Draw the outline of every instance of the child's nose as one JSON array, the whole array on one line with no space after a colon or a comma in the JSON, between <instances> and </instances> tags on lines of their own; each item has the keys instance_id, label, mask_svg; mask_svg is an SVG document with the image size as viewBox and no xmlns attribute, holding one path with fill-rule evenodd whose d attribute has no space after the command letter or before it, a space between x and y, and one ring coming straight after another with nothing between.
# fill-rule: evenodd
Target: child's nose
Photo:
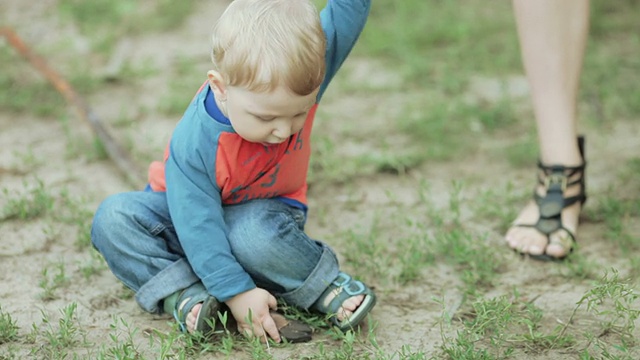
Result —
<instances>
[{"instance_id":1,"label":"child's nose","mask_svg":"<svg viewBox=\"0 0 640 360\"><path fill-rule=\"evenodd\" d=\"M292 133L292 126L291 122L287 121L282 121L275 129L273 133L273 135L274 135L279 138L284 139L288 138Z\"/></svg>"}]
</instances>

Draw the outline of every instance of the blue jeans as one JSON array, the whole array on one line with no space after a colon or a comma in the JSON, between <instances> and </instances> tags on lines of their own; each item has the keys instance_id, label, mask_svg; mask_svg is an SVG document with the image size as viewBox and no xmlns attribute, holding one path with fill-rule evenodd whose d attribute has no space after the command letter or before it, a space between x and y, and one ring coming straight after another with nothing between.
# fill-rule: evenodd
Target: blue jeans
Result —
<instances>
[{"instance_id":1,"label":"blue jeans","mask_svg":"<svg viewBox=\"0 0 640 360\"><path fill-rule=\"evenodd\" d=\"M94 217L91 234L93 246L102 254L113 274L127 286L136 292L136 300L143 310L153 313L162 313L162 302L164 298L195 283L200 281L190 266L178 239L170 217L164 192L137 191L112 195L100 205ZM288 304L307 309L315 302L339 273L339 264L334 252L326 245L307 236L303 230L306 218L304 212L274 199L262 199L224 207L224 216L228 231L228 239L235 258L253 279L256 285L283 299Z\"/></svg>"}]
</instances>

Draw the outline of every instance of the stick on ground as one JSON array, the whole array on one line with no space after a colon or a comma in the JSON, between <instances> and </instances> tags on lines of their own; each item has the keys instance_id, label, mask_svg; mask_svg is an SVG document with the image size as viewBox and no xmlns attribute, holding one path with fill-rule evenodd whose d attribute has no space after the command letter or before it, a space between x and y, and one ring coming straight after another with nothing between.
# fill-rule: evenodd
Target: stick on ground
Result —
<instances>
[{"instance_id":1,"label":"stick on ground","mask_svg":"<svg viewBox=\"0 0 640 360\"><path fill-rule=\"evenodd\" d=\"M6 38L9 44L50 82L64 97L71 106L76 110L77 114L82 120L87 121L96 135L103 144L109 157L116 165L122 173L127 181L136 188L141 189L147 181L145 173L141 167L132 160L129 154L113 137L98 117L65 79L48 65L44 59L32 51L13 30L7 27L0 27L0 35Z\"/></svg>"}]
</instances>

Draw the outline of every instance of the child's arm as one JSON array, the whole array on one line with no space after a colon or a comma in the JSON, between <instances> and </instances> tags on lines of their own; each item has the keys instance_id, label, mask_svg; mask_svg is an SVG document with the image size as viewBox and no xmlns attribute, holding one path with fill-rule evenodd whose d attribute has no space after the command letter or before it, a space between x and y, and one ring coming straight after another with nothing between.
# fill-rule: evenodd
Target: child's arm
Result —
<instances>
[{"instance_id":1,"label":"child's arm","mask_svg":"<svg viewBox=\"0 0 640 360\"><path fill-rule=\"evenodd\" d=\"M232 254L226 234L220 191L216 185L215 156L217 145L217 139L210 135L216 131L210 129L207 122L201 122L188 110L172 135L170 147L170 155L166 162L165 171L167 190L167 199L172 220L182 247L190 265L210 293L220 301L226 302L238 324L238 329L246 334L258 336L263 342L267 336L280 343L279 332L269 312L270 308L275 309L277 305L275 297L265 290L256 287L253 281ZM246 321L251 313L251 322Z\"/></svg>"},{"instance_id":2,"label":"child's arm","mask_svg":"<svg viewBox=\"0 0 640 360\"><path fill-rule=\"evenodd\" d=\"M232 253L227 236L227 228L224 220L221 196L216 181L216 171L215 167L217 144L216 129L211 126L212 122L200 119L194 106L190 106L172 134L168 158L165 163L166 193L170 215L182 248L191 267L210 293L220 301L225 301L238 294L255 288L255 284L249 275L237 261Z\"/></svg>"},{"instance_id":3,"label":"child's arm","mask_svg":"<svg viewBox=\"0 0 640 360\"><path fill-rule=\"evenodd\" d=\"M325 78L318 95L318 101L331 80L343 63L356 43L366 23L371 5L371 0L329 0L326 6L320 13L321 21L324 32L327 39L326 62L327 67Z\"/></svg>"}]
</instances>

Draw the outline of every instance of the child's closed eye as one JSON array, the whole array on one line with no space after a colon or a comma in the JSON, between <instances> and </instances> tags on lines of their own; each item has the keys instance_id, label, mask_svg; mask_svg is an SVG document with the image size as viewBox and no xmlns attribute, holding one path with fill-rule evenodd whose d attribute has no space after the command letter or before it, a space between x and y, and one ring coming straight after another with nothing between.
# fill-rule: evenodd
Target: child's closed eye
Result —
<instances>
[{"instance_id":1,"label":"child's closed eye","mask_svg":"<svg viewBox=\"0 0 640 360\"><path fill-rule=\"evenodd\" d=\"M275 119L275 117L271 116L266 116L254 115L255 118L261 121L268 122L269 122Z\"/></svg>"}]
</instances>

